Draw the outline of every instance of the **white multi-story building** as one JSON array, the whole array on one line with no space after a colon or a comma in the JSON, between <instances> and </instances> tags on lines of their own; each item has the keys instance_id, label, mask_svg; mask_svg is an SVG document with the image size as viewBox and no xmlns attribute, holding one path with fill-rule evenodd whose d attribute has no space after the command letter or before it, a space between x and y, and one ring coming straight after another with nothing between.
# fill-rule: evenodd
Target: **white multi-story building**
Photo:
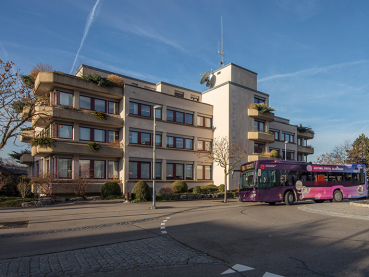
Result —
<instances>
[{"instance_id":1,"label":"white multi-story building","mask_svg":"<svg viewBox=\"0 0 369 277\"><path fill-rule=\"evenodd\" d=\"M269 95L257 90L257 74L234 64L229 64L211 73L212 87L203 93L162 82L155 84L88 66L82 65L74 76L56 72L40 72L35 81L34 94L48 96L51 105L38 107L39 115L32 119L33 131L24 131L21 137L21 141L30 142L34 137L45 136L55 138L55 147L32 146L32 154L22 156L21 161L29 165L29 173L30 177L51 172L64 181L55 186L54 193L72 193L68 180L82 174L81 168L89 168L87 176L92 184L89 192L94 193L99 192L103 183L114 178L121 180L123 192L130 192L137 180L146 180L149 186L153 177L152 167L153 137L153 117L157 120L156 147L156 162L155 175L158 188L175 180L185 180L190 188L197 185L220 184L224 183L223 170L200 154L210 148L213 138L226 136L230 139L247 145L248 156L242 162L268 158L264 154L276 149L284 158L284 148L288 149L286 159L295 160L305 160L308 154L313 154L313 149L307 146L307 139L311 139L315 136L310 132L299 133L296 125L290 125L288 119L280 118L269 112L263 114L249 107L254 103L263 103L269 106ZM105 77L111 73L123 78L125 87L100 87L79 77L87 74L97 74ZM230 189L236 189L238 185L238 177L236 173L233 179L229 177L228 184ZM88 143L98 143L101 148L97 152L89 149ZM97 117L96 112L104 113L106 119ZM162 109L153 110L155 105L161 105Z\"/></svg>"}]
</instances>

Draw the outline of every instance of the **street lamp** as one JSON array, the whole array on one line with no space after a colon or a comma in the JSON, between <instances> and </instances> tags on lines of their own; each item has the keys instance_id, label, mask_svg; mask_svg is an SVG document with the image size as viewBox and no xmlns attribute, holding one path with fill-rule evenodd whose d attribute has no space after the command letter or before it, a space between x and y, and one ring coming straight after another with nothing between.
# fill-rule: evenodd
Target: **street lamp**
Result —
<instances>
[{"instance_id":1,"label":"street lamp","mask_svg":"<svg viewBox=\"0 0 369 277\"><path fill-rule=\"evenodd\" d=\"M157 105L153 107L154 111L153 131L153 163L152 167L153 181L153 201L151 209L156 209L156 193L155 186L156 174L155 170L156 158L156 110L158 109L162 109L162 105Z\"/></svg>"},{"instance_id":2,"label":"street lamp","mask_svg":"<svg viewBox=\"0 0 369 277\"><path fill-rule=\"evenodd\" d=\"M285 160L286 162L287 151L286 153L286 148L288 141L283 142L285 143Z\"/></svg>"}]
</instances>

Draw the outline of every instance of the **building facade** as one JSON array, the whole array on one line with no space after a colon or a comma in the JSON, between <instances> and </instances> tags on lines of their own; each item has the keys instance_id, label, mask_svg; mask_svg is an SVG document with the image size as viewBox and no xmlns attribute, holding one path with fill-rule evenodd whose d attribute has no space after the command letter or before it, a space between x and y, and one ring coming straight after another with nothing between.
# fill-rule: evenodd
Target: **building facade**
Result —
<instances>
[{"instance_id":1,"label":"building facade","mask_svg":"<svg viewBox=\"0 0 369 277\"><path fill-rule=\"evenodd\" d=\"M250 107L254 102L269 105L269 95L257 90L257 74L234 64L229 64L211 73L213 83L211 88L202 93L163 82L157 84L83 65L79 69L74 76L57 72L40 72L35 81L34 95L43 95L49 99L49 105L37 107L38 115L31 120L34 130L22 132L21 141L28 142L40 137L50 137L56 141L53 147L32 146L32 154L22 156L22 162L29 165L29 177L37 176L47 173L54 174L60 179L70 180L79 176L87 177L92 184L89 189L90 193L100 192L101 186L112 178L121 180L122 192L130 192L137 181L144 180L150 185L155 174L157 189L176 180L185 180L189 187L224 183L223 170L206 158L203 154L210 149L214 138L226 136L233 141L241 142L247 145L248 156L239 163L261 159L267 159L269 151L276 150L283 158L286 147L288 160L306 160L307 155L313 154L313 149L307 146L307 140L315 137L311 132L299 133L296 125L290 125L289 120L275 116L270 112L263 114ZM100 87L81 78L89 74L97 74L103 77L114 74L124 79L124 87ZM156 120L156 156L155 173L152 173L153 131L154 116ZM55 187L54 193L72 193L71 185L66 181ZM228 177L228 189L237 189L239 175L235 174L232 178ZM93 149L97 144L101 147L97 152ZM156 105L162 105L161 109L153 110Z\"/></svg>"}]
</instances>

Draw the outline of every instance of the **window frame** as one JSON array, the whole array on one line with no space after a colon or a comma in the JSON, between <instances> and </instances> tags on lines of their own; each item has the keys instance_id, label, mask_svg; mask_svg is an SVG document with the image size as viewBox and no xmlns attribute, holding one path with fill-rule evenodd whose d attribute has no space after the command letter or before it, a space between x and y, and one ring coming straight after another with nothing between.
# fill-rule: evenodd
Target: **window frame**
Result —
<instances>
[{"instance_id":1,"label":"window frame","mask_svg":"<svg viewBox=\"0 0 369 277\"><path fill-rule=\"evenodd\" d=\"M73 107L74 105L74 93L70 92L56 90L55 94L54 95L54 103L56 103L56 105L59 105ZM71 94L72 96L72 101L71 105L68 105L60 104L60 93ZM55 98L56 96L56 100Z\"/></svg>"},{"instance_id":2,"label":"window frame","mask_svg":"<svg viewBox=\"0 0 369 277\"><path fill-rule=\"evenodd\" d=\"M201 125L197 124L197 126L211 129L212 127L212 119L213 118L200 115L197 115L197 122L198 124L198 119L201 118L202 118L202 123ZM209 119L210 121L210 127L206 127L206 119Z\"/></svg>"},{"instance_id":3,"label":"window frame","mask_svg":"<svg viewBox=\"0 0 369 277\"><path fill-rule=\"evenodd\" d=\"M263 148L264 152L265 150L265 145L266 145L265 143L255 142L254 143L254 153L261 154L259 153L263 153L263 151L261 151L262 149ZM257 146L257 152L255 152L255 146ZM262 147L260 146L264 146Z\"/></svg>"},{"instance_id":4,"label":"window frame","mask_svg":"<svg viewBox=\"0 0 369 277\"><path fill-rule=\"evenodd\" d=\"M254 121L254 130L260 131L261 132L265 132L265 121L255 120ZM255 129L255 123L257 123L257 129ZM261 123L263 127L261 131L260 129Z\"/></svg>"},{"instance_id":5,"label":"window frame","mask_svg":"<svg viewBox=\"0 0 369 277\"><path fill-rule=\"evenodd\" d=\"M185 164L179 163L167 163L166 166L171 165L173 165L173 178L168 178L168 170L166 170L166 180L185 180L186 176L185 178ZM180 166L182 166L183 178L181 179L176 177L177 168L178 164Z\"/></svg>"},{"instance_id":6,"label":"window frame","mask_svg":"<svg viewBox=\"0 0 369 277\"><path fill-rule=\"evenodd\" d=\"M107 113L110 114L119 115L119 102L112 101L108 100L107 109ZM113 103L115 105L116 103L117 107L117 112L115 113L110 113L109 108L110 103Z\"/></svg>"},{"instance_id":7,"label":"window frame","mask_svg":"<svg viewBox=\"0 0 369 277\"><path fill-rule=\"evenodd\" d=\"M212 146L212 142L211 141L197 140L197 151L205 151L210 151ZM201 144L202 142L202 149L199 149L198 147L200 142ZM206 144L209 143L209 149L207 150L206 148Z\"/></svg>"},{"instance_id":8,"label":"window frame","mask_svg":"<svg viewBox=\"0 0 369 277\"><path fill-rule=\"evenodd\" d=\"M182 111L179 111L173 110L169 108L168 110L167 108L167 121L170 122L181 124L188 125L193 125L193 119L194 115L195 114L186 112ZM183 114L183 122L177 121L177 113L179 113ZM168 120L168 111L171 112L173 112L173 120ZM187 123L187 115L191 115L192 117L192 123Z\"/></svg>"},{"instance_id":9,"label":"window frame","mask_svg":"<svg viewBox=\"0 0 369 277\"><path fill-rule=\"evenodd\" d=\"M198 168L201 167L202 167L202 177L204 178L199 178L199 176L197 176L197 180L211 180L212 178L211 179L212 175L212 166L210 165L197 165L197 171L196 171L198 174ZM208 179L206 179L206 167L209 167L210 169L210 178Z\"/></svg>"},{"instance_id":10,"label":"window frame","mask_svg":"<svg viewBox=\"0 0 369 277\"><path fill-rule=\"evenodd\" d=\"M132 102L132 104L137 104L138 106L137 112L139 113L136 114L130 113L130 107L128 110L129 114L132 115L141 116L147 118L153 118L153 106L149 104L140 103L132 101L129 101L129 106ZM142 107L141 107L142 105L149 106L150 108L150 116L142 115ZM162 119L160 118L155 118L158 119Z\"/></svg>"},{"instance_id":11,"label":"window frame","mask_svg":"<svg viewBox=\"0 0 369 277\"><path fill-rule=\"evenodd\" d=\"M254 96L254 104L265 104L266 100L267 99L258 96Z\"/></svg>"},{"instance_id":12,"label":"window frame","mask_svg":"<svg viewBox=\"0 0 369 277\"><path fill-rule=\"evenodd\" d=\"M136 163L137 165L137 177L135 178L130 178L130 176L127 178L131 180L139 179L146 180L150 180L152 175L152 162L140 161L129 161L128 170L129 171L128 173L130 174L129 167L131 163ZM147 178L143 178L141 172L142 167L141 169L142 164L149 164L149 177ZM156 179L158 179L157 177Z\"/></svg>"},{"instance_id":13,"label":"window frame","mask_svg":"<svg viewBox=\"0 0 369 277\"><path fill-rule=\"evenodd\" d=\"M192 138L186 138L178 136L167 136L166 147L168 148L179 149L194 150L194 139ZM183 139L183 146L182 148L178 147L177 146L177 138L179 139ZM187 140L192 140L192 149L187 148ZM168 146L168 139L171 138L173 139L173 146Z\"/></svg>"},{"instance_id":14,"label":"window frame","mask_svg":"<svg viewBox=\"0 0 369 277\"><path fill-rule=\"evenodd\" d=\"M74 127L73 125L67 124L55 123L54 127L56 124L56 138L61 139L69 139L73 140L74 138ZM59 130L60 126L67 126L72 128L71 134L71 138L64 138L60 137L60 132Z\"/></svg>"}]
</instances>

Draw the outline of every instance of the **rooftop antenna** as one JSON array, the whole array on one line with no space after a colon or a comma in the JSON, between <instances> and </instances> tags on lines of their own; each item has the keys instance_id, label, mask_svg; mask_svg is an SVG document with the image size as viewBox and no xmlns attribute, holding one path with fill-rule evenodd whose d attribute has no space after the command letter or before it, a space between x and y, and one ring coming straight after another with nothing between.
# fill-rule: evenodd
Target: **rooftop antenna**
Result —
<instances>
[{"instance_id":1,"label":"rooftop antenna","mask_svg":"<svg viewBox=\"0 0 369 277\"><path fill-rule=\"evenodd\" d=\"M221 18L221 51L219 51L219 40L218 43L218 51L217 53L220 57L221 55L221 60L220 65L222 66L224 63L224 57L223 42L223 30L222 15Z\"/></svg>"}]
</instances>

